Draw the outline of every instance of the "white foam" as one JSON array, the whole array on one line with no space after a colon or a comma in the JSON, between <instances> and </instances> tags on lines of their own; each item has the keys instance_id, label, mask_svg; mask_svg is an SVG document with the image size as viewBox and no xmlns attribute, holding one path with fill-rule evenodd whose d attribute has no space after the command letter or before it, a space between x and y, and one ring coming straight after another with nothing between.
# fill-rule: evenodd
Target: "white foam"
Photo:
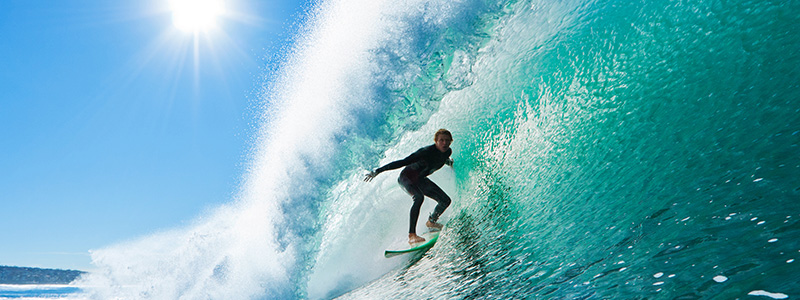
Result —
<instances>
[{"instance_id":1,"label":"white foam","mask_svg":"<svg viewBox=\"0 0 800 300\"><path fill-rule=\"evenodd\" d=\"M781 293L775 293L769 292L762 290L756 290L749 292L748 295L757 296L766 296L775 299L787 299L788 295Z\"/></svg>"},{"instance_id":2,"label":"white foam","mask_svg":"<svg viewBox=\"0 0 800 300\"><path fill-rule=\"evenodd\" d=\"M385 3L381 1L329 1L321 4L282 72L264 97L270 106L250 157L251 161L242 186L233 203L215 209L185 228L170 230L92 251L92 259L98 270L87 275L83 281L92 287L87 292L95 298L106 299L122 298L133 299L145 294L157 299L200 298L235 299L257 298L265 294L290 297L297 286L292 280L298 266L299 246L309 237L299 236L293 223L317 218L301 205L288 216L285 211L306 197L317 197L313 184L315 175L329 173L339 143L336 138L339 133L355 126L348 116L354 110L370 104L369 100L358 97L371 79L362 54L373 47L375 24L383 24L379 11Z\"/></svg>"}]
</instances>

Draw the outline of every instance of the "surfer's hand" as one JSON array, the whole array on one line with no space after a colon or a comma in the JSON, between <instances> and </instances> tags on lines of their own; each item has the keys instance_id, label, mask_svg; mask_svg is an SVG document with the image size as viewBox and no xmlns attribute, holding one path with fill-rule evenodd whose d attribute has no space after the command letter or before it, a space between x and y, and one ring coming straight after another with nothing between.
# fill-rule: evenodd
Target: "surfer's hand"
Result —
<instances>
[{"instance_id":1,"label":"surfer's hand","mask_svg":"<svg viewBox=\"0 0 800 300\"><path fill-rule=\"evenodd\" d=\"M366 176L364 180L365 182L369 182L377 176L377 172L376 174L373 170L366 175Z\"/></svg>"},{"instance_id":2,"label":"surfer's hand","mask_svg":"<svg viewBox=\"0 0 800 300\"><path fill-rule=\"evenodd\" d=\"M454 162L453 159L449 158L445 161L445 164L452 167Z\"/></svg>"}]
</instances>

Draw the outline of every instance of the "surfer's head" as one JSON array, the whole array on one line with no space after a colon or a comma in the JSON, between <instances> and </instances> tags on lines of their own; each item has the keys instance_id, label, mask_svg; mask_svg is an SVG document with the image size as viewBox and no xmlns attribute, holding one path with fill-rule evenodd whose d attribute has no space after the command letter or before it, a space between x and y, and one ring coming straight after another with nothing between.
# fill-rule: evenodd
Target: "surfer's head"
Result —
<instances>
[{"instance_id":1,"label":"surfer's head","mask_svg":"<svg viewBox=\"0 0 800 300\"><path fill-rule=\"evenodd\" d=\"M445 135L450 139L448 140L453 141L451 132L445 129L439 129L435 134L434 139L435 141L438 140L441 135Z\"/></svg>"},{"instance_id":2,"label":"surfer's head","mask_svg":"<svg viewBox=\"0 0 800 300\"><path fill-rule=\"evenodd\" d=\"M435 134L434 139L436 146L440 151L444 152L448 150L450 145L453 140L452 135L448 130L444 129L439 129Z\"/></svg>"}]
</instances>

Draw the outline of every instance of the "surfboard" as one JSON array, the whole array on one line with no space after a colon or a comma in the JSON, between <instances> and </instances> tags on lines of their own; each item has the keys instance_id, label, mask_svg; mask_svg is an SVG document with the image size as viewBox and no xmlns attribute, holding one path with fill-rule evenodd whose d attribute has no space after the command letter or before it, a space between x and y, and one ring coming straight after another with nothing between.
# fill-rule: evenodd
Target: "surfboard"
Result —
<instances>
[{"instance_id":1,"label":"surfboard","mask_svg":"<svg viewBox=\"0 0 800 300\"><path fill-rule=\"evenodd\" d=\"M385 250L384 257L388 258L403 254L426 250L434 246L439 236L440 231L433 231L420 235L427 240L426 241L412 245L407 248L395 250Z\"/></svg>"}]
</instances>

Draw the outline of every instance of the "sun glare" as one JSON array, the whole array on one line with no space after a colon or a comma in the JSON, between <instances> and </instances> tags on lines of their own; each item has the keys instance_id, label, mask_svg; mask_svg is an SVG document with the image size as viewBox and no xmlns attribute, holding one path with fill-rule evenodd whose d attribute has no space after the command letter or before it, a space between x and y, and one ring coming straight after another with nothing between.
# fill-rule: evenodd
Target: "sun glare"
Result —
<instances>
[{"instance_id":1,"label":"sun glare","mask_svg":"<svg viewBox=\"0 0 800 300\"><path fill-rule=\"evenodd\" d=\"M216 25L216 20L224 11L224 6L222 0L171 0L170 2L173 15L173 23L180 30L188 32L194 32L208 29Z\"/></svg>"}]
</instances>

